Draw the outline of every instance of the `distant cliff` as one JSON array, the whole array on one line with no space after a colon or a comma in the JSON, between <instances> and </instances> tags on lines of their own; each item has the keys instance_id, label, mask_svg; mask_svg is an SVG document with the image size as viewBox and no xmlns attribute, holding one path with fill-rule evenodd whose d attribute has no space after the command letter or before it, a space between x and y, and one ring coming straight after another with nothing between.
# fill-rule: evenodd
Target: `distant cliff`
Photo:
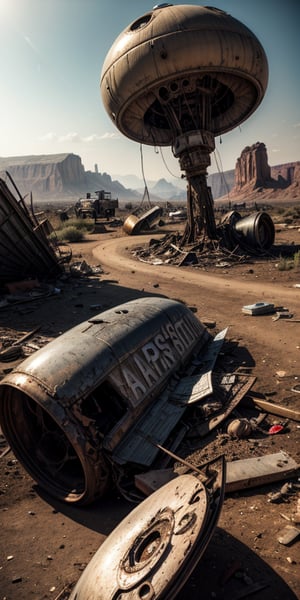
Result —
<instances>
[{"instance_id":1,"label":"distant cliff","mask_svg":"<svg viewBox=\"0 0 300 600\"><path fill-rule=\"evenodd\" d=\"M284 187L288 187L289 186L294 187L300 184L300 161L298 162L288 163L271 167L271 176L273 181L275 180Z\"/></svg>"},{"instance_id":2,"label":"distant cliff","mask_svg":"<svg viewBox=\"0 0 300 600\"><path fill-rule=\"evenodd\" d=\"M268 163L267 154L265 144L258 142L250 147L244 148L240 156L237 160L235 170L235 188L239 189L246 185L251 184L255 188L268 185L271 183L271 169Z\"/></svg>"},{"instance_id":3,"label":"distant cliff","mask_svg":"<svg viewBox=\"0 0 300 600\"><path fill-rule=\"evenodd\" d=\"M234 184L228 196L228 200L239 200L252 201L258 199L262 199L272 202L278 200L291 201L300 199L300 162L295 162L271 167L268 163L267 149L264 143L256 142L254 145L245 147L236 162L234 174ZM225 201L226 195L221 199Z\"/></svg>"},{"instance_id":4,"label":"distant cliff","mask_svg":"<svg viewBox=\"0 0 300 600\"><path fill-rule=\"evenodd\" d=\"M258 142L250 147L246 147L242 152L236 163L235 172L235 184L232 191L237 192L243 188L247 187L252 189L261 188L285 189L298 180L298 171L300 163L290 163L273 167L269 167L267 152L265 144Z\"/></svg>"},{"instance_id":5,"label":"distant cliff","mask_svg":"<svg viewBox=\"0 0 300 600\"><path fill-rule=\"evenodd\" d=\"M96 172L85 171L79 156L71 154L45 155L0 158L0 176L5 179L5 171L9 172L22 195L32 192L35 200L44 199L66 199L72 197L78 197L88 192L93 192L100 189L104 189L111 192L113 196L126 199L133 199L140 196L135 192L127 189L123 185L117 181L112 181L111 177L105 173L101 174Z\"/></svg>"},{"instance_id":6,"label":"distant cliff","mask_svg":"<svg viewBox=\"0 0 300 600\"><path fill-rule=\"evenodd\" d=\"M32 192L39 195L53 195L71 192L77 188L85 187L86 181L86 175L80 157L73 154L59 154L57 155L45 155L16 157L0 158L0 170L9 172L22 194Z\"/></svg>"},{"instance_id":7,"label":"distant cliff","mask_svg":"<svg viewBox=\"0 0 300 600\"><path fill-rule=\"evenodd\" d=\"M35 201L42 200L61 200L76 199L90 192L103 189L112 193L112 196L120 200L140 202L143 196L143 189L128 189L117 180L113 180L109 174L89 171L85 171L80 156L70 153L69 154L43 155L0 158L0 177L5 178L5 171L9 172L20 192L24 196L32 192ZM236 162L235 170L229 170L223 173L215 173L208 176L208 184L211 188L214 200L249 199L264 198L288 200L300 199L300 162L289 163L270 167L268 163L267 151L264 143L259 142L245 148ZM155 202L162 200L173 200L184 201L186 197L186 190L182 186L177 186L161 178L151 186L151 199Z\"/></svg>"}]
</instances>

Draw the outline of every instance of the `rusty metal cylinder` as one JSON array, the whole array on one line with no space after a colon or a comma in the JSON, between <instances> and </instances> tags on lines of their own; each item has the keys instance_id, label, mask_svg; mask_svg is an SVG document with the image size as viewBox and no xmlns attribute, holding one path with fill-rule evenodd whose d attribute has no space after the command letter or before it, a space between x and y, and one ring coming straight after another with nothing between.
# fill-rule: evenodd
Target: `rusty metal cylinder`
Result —
<instances>
[{"instance_id":1,"label":"rusty metal cylinder","mask_svg":"<svg viewBox=\"0 0 300 600\"><path fill-rule=\"evenodd\" d=\"M2 380L0 386L0 426L15 455L36 482L51 495L67 502L84 504L104 495L111 484L110 474L113 451L167 384L171 375L183 366L194 352L207 340L208 332L188 308L178 302L158 297L151 297L134 300L103 312L69 330L26 359Z\"/></svg>"},{"instance_id":2,"label":"rusty metal cylinder","mask_svg":"<svg viewBox=\"0 0 300 600\"><path fill-rule=\"evenodd\" d=\"M139 234L143 230L149 230L156 220L157 221L163 212L162 208L158 206L154 206L144 213L138 216L133 214L129 215L125 221L123 227L124 231L129 235L135 235Z\"/></svg>"},{"instance_id":3,"label":"rusty metal cylinder","mask_svg":"<svg viewBox=\"0 0 300 600\"><path fill-rule=\"evenodd\" d=\"M124 231L129 235L135 234L139 232L140 218L136 215L132 214L128 216L124 222L123 227Z\"/></svg>"},{"instance_id":4,"label":"rusty metal cylinder","mask_svg":"<svg viewBox=\"0 0 300 600\"><path fill-rule=\"evenodd\" d=\"M265 212L256 212L236 221L234 225L234 229L242 245L246 245L252 248L267 250L273 245L275 237L275 231L274 224L270 216Z\"/></svg>"}]
</instances>

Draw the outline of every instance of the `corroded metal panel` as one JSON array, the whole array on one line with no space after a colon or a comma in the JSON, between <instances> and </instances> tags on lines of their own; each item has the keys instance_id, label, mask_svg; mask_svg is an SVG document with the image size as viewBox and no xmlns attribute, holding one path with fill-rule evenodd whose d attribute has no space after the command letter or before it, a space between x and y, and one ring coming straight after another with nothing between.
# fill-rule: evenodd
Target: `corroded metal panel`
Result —
<instances>
[{"instance_id":1,"label":"corroded metal panel","mask_svg":"<svg viewBox=\"0 0 300 600\"><path fill-rule=\"evenodd\" d=\"M182 378L176 387L172 396L173 400L181 404L191 404L200 400L211 394L213 390L212 385L212 372L219 353L222 347L228 328L226 328L218 333L210 343L204 356L202 359L202 365L200 369L198 369L196 375L190 375Z\"/></svg>"},{"instance_id":2,"label":"corroded metal panel","mask_svg":"<svg viewBox=\"0 0 300 600\"><path fill-rule=\"evenodd\" d=\"M0 283L5 283L31 277L37 277L44 278L59 274L61 269L54 251L42 230L32 221L24 203L17 201L4 181L0 178Z\"/></svg>"},{"instance_id":3,"label":"corroded metal panel","mask_svg":"<svg viewBox=\"0 0 300 600\"><path fill-rule=\"evenodd\" d=\"M158 444L162 444L174 428L184 413L187 405L202 399L213 392L211 373L226 335L226 328L210 340L201 356L202 367L196 375L182 376L179 382L171 379L160 397L158 397L155 403L150 405L148 409L123 438L113 452L113 459L118 463L137 463L149 467L153 462L158 452ZM199 385L199 380L207 382L203 386ZM105 439L105 445L109 446L110 439Z\"/></svg>"},{"instance_id":4,"label":"corroded metal panel","mask_svg":"<svg viewBox=\"0 0 300 600\"><path fill-rule=\"evenodd\" d=\"M185 411L186 407L174 404L169 398L167 393L163 393L141 418L132 428L115 449L113 453L113 460L117 463L122 464L127 463L137 463L146 467L151 465L156 457L159 450L157 444L162 444L179 421Z\"/></svg>"},{"instance_id":5,"label":"corroded metal panel","mask_svg":"<svg viewBox=\"0 0 300 600\"><path fill-rule=\"evenodd\" d=\"M152 397L153 392L161 387L172 373L182 366L193 351L201 348L211 337L201 322L182 303L157 297L134 300L108 310L76 326L57 338L22 362L3 382L9 381L13 378L18 387L20 376L22 380L22 389L26 390L26 381L30 382L28 394L36 382L64 405L71 405L88 393L108 377L128 403L134 406Z\"/></svg>"},{"instance_id":6,"label":"corroded metal panel","mask_svg":"<svg viewBox=\"0 0 300 600\"><path fill-rule=\"evenodd\" d=\"M108 464L112 459L111 453L147 410L156 403L174 373L184 370L195 354L200 352L211 337L204 326L184 304L164 298L150 297L135 300L105 311L71 329L26 359L0 382L0 421L3 431L16 455L35 479L50 493L69 501L86 502L104 493L109 485ZM163 442L183 411L179 409L169 416L170 420L158 441ZM143 453L135 455L135 462L144 461Z\"/></svg>"}]
</instances>

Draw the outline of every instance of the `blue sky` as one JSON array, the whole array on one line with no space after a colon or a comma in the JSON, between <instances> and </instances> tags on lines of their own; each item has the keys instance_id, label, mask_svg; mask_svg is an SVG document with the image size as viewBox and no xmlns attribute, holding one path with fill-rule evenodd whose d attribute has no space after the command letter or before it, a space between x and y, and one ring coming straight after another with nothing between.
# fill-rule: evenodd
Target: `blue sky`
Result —
<instances>
[{"instance_id":1,"label":"blue sky","mask_svg":"<svg viewBox=\"0 0 300 600\"><path fill-rule=\"evenodd\" d=\"M0 45L1 67L0 124L0 157L71 152L80 156L85 168L93 170L96 163L99 171L111 174L134 174L141 177L140 145L127 139L118 132L106 114L101 100L99 86L101 70L105 56L119 33L138 17L151 10L156 2L149 0L0 0ZM260 141L266 144L270 166L300 159L300 38L299 34L300 12L300 0L216 0L214 5L240 20L254 32L264 47L269 63L269 84L265 97L256 112L240 127L216 140L216 147L224 170L234 168L236 160L245 146ZM169 148L162 148L163 156L151 147L143 147L144 173L147 179L171 178L170 172L176 176L180 175L179 167ZM213 155L209 172L218 171ZM173 2L173 4L202 4L195 2Z\"/></svg>"}]
</instances>

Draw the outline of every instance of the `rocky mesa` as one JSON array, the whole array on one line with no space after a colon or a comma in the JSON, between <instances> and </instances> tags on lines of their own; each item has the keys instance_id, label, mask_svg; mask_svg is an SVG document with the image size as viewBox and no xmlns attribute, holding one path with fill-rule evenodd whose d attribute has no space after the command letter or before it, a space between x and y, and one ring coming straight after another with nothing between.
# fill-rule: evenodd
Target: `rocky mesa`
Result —
<instances>
[{"instance_id":1,"label":"rocky mesa","mask_svg":"<svg viewBox=\"0 0 300 600\"><path fill-rule=\"evenodd\" d=\"M300 200L300 161L288 163L271 167L268 162L267 150L265 144L257 141L254 145L245 147L236 162L234 180L234 184L227 196L224 195L222 199L252 201L259 199L272 202L281 201L291 202Z\"/></svg>"},{"instance_id":2,"label":"rocky mesa","mask_svg":"<svg viewBox=\"0 0 300 600\"><path fill-rule=\"evenodd\" d=\"M36 200L59 199L68 199L101 189L109 191L115 196L125 200L129 198L134 198L136 194L133 190L126 189L120 182L112 180L110 176L106 173L101 174L97 172L85 171L80 156L71 153L46 155L38 155L0 158L0 176L5 180L5 173L8 172L23 196L31 192Z\"/></svg>"},{"instance_id":3,"label":"rocky mesa","mask_svg":"<svg viewBox=\"0 0 300 600\"><path fill-rule=\"evenodd\" d=\"M60 199L65 200L101 189L111 192L114 197L118 197L120 201L140 201L142 196L141 191L127 188L118 181L112 179L109 174L89 171L84 169L80 156L70 153L51 155L40 155L0 158L0 176L5 179L5 171L10 174L22 195L26 195L31 192L36 200ZM245 201L250 203L256 201L262 200L269 203L276 202L292 202L300 200L300 161L274 166L269 166L266 145L260 141L250 146L245 147L236 162L235 169L221 173L216 173L208 175L208 185L211 186L213 198L219 203ZM154 186L151 190L153 201L184 199L185 191L166 183L163 191L156 181Z\"/></svg>"}]
</instances>

